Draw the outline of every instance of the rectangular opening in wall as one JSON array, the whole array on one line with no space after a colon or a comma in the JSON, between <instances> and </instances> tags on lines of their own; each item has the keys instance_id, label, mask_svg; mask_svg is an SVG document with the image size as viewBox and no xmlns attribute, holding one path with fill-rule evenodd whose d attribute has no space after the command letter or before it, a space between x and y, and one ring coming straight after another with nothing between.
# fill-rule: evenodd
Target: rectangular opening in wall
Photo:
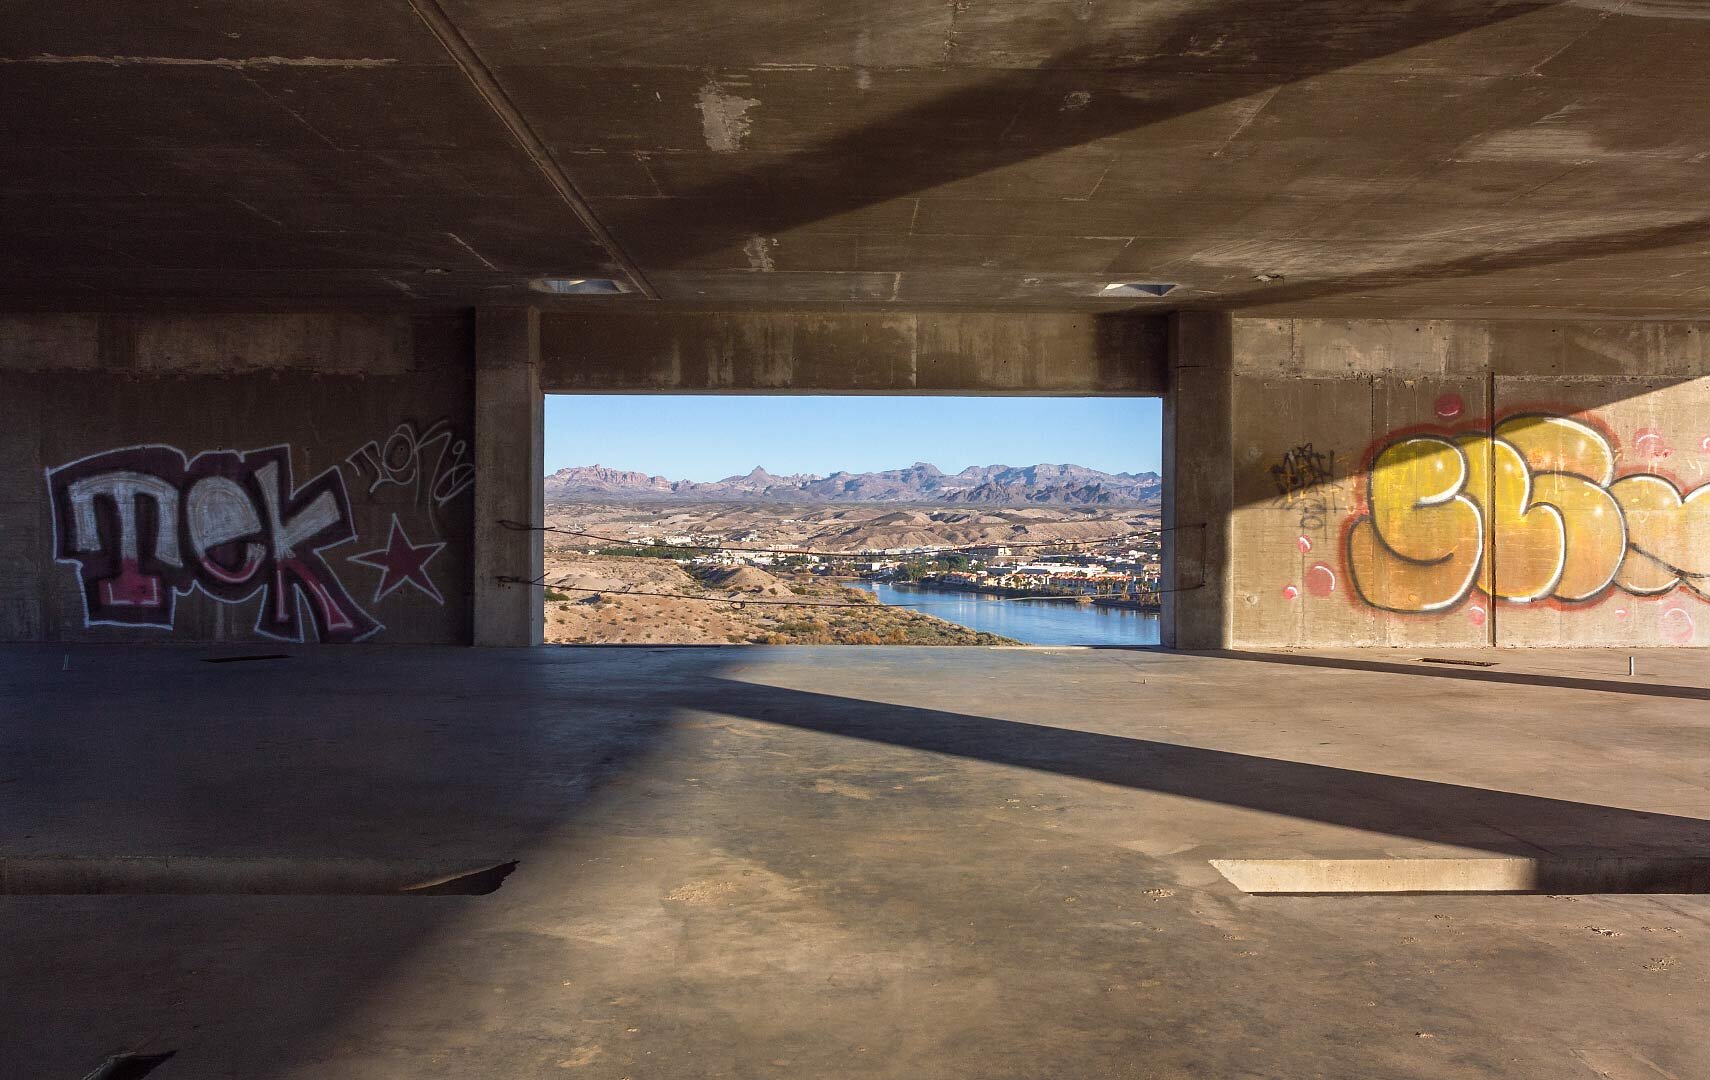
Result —
<instances>
[{"instance_id":1,"label":"rectangular opening in wall","mask_svg":"<svg viewBox=\"0 0 1710 1080\"><path fill-rule=\"evenodd\" d=\"M568 395L547 397L543 604L549 644L717 644L1143 645L1159 641L1160 402L1150 398L653 395Z\"/></svg>"}]
</instances>

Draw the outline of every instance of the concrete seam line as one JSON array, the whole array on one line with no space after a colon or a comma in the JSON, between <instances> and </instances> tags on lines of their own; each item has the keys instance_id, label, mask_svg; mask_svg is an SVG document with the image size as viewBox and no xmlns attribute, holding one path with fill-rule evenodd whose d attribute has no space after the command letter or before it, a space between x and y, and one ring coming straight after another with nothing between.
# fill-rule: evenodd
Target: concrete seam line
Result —
<instances>
[{"instance_id":1,"label":"concrete seam line","mask_svg":"<svg viewBox=\"0 0 1710 1080\"><path fill-rule=\"evenodd\" d=\"M565 173L469 41L436 0L407 0L409 5L440 43L469 80L475 90L584 226L594 235L642 294L652 299L660 299L659 293L598 217Z\"/></svg>"}]
</instances>

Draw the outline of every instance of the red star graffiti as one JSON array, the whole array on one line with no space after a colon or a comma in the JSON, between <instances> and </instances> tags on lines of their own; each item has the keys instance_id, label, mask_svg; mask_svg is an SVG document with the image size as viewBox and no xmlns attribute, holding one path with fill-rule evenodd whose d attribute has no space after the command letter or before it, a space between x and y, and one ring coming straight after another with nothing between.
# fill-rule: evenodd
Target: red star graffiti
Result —
<instances>
[{"instance_id":1,"label":"red star graffiti","mask_svg":"<svg viewBox=\"0 0 1710 1080\"><path fill-rule=\"evenodd\" d=\"M382 576L374 596L375 603L407 582L443 606L443 596L427 572L426 566L446 545L443 541L419 545L412 544L397 517L393 515L387 547L350 556L349 561L382 570Z\"/></svg>"}]
</instances>

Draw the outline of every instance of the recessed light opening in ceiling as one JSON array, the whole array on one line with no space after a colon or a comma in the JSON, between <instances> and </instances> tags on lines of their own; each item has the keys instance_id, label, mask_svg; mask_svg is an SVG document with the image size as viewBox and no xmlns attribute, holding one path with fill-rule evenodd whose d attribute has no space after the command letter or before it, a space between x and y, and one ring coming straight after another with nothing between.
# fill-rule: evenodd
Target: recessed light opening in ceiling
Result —
<instances>
[{"instance_id":1,"label":"recessed light opening in ceiling","mask_svg":"<svg viewBox=\"0 0 1710 1080\"><path fill-rule=\"evenodd\" d=\"M557 295L615 295L627 293L631 290L623 283L614 279L598 278L569 278L548 277L535 279L530 282L530 288L536 291Z\"/></svg>"},{"instance_id":2,"label":"recessed light opening in ceiling","mask_svg":"<svg viewBox=\"0 0 1710 1080\"><path fill-rule=\"evenodd\" d=\"M1097 295L1103 297L1163 297L1179 287L1174 283L1122 282L1114 282L1104 285Z\"/></svg>"}]
</instances>

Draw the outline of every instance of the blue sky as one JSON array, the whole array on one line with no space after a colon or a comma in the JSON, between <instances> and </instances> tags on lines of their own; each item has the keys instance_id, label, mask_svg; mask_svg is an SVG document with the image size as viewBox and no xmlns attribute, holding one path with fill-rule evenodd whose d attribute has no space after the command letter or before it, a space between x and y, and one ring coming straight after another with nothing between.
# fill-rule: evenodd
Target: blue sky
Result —
<instances>
[{"instance_id":1,"label":"blue sky","mask_svg":"<svg viewBox=\"0 0 1710 1080\"><path fill-rule=\"evenodd\" d=\"M1114 472L1158 471L1160 461L1161 401L1153 398L989 398L854 396L775 396L549 395L546 400L546 469L595 464L681 479L711 482L761 465L774 474L878 471L925 461L951 473L970 465L1068 463Z\"/></svg>"}]
</instances>

